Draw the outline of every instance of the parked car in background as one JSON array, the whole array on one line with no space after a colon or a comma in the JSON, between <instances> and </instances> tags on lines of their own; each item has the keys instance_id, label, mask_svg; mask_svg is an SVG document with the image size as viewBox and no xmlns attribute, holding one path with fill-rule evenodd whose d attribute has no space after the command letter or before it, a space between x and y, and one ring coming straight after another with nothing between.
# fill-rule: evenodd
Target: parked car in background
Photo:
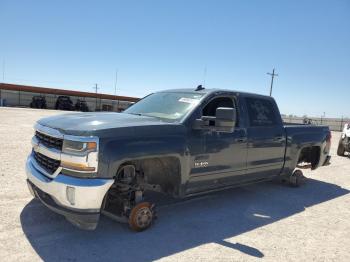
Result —
<instances>
[{"instance_id":1,"label":"parked car in background","mask_svg":"<svg viewBox=\"0 0 350 262\"><path fill-rule=\"evenodd\" d=\"M78 99L77 100L77 101L75 105L75 109L76 111L89 112L89 108L86 102L86 101Z\"/></svg>"},{"instance_id":2,"label":"parked car in background","mask_svg":"<svg viewBox=\"0 0 350 262\"><path fill-rule=\"evenodd\" d=\"M69 96L59 96L56 101L55 108L57 110L70 110L68 111L74 110L73 102L71 100Z\"/></svg>"},{"instance_id":3,"label":"parked car in background","mask_svg":"<svg viewBox=\"0 0 350 262\"><path fill-rule=\"evenodd\" d=\"M30 105L31 108L35 108L46 109L47 107L46 100L44 96L33 96Z\"/></svg>"},{"instance_id":4,"label":"parked car in background","mask_svg":"<svg viewBox=\"0 0 350 262\"><path fill-rule=\"evenodd\" d=\"M331 134L328 126L298 125L283 124L279 110L273 97L228 90L207 90L201 87L196 89L169 90L152 94L139 101L122 113L104 112L83 114L79 113L54 116L39 120L35 126L35 135L32 140L33 149L27 160L26 169L28 186L31 193L52 210L63 215L71 222L81 228L95 229L102 213L116 220L128 223L133 230L141 231L149 227L155 217L155 202L147 198L152 191L180 198L184 198L233 187L275 179L287 182L293 186L299 186L305 179L299 167L314 170L330 163Z\"/></svg>"},{"instance_id":5,"label":"parked car in background","mask_svg":"<svg viewBox=\"0 0 350 262\"><path fill-rule=\"evenodd\" d=\"M342 132L341 137L339 142L337 151L337 155L342 156L344 156L345 152L350 152L350 123L346 123L348 124L345 124Z\"/></svg>"}]
</instances>

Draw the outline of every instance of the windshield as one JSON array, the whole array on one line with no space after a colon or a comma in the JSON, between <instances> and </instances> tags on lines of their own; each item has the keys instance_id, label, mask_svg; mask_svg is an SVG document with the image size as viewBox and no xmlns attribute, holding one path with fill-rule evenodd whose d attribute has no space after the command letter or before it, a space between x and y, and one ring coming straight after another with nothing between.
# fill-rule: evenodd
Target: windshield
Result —
<instances>
[{"instance_id":1,"label":"windshield","mask_svg":"<svg viewBox=\"0 0 350 262\"><path fill-rule=\"evenodd\" d=\"M123 112L125 113L141 115L156 117L171 121L176 121L182 119L192 108L198 104L200 99L204 94L192 93L166 92L158 92L150 95L141 100Z\"/></svg>"}]
</instances>

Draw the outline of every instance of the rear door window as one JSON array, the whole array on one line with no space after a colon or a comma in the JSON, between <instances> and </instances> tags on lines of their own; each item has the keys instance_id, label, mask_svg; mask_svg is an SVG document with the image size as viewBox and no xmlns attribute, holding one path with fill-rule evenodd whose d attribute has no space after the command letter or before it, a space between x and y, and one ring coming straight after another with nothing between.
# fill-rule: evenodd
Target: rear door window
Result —
<instances>
[{"instance_id":1,"label":"rear door window","mask_svg":"<svg viewBox=\"0 0 350 262\"><path fill-rule=\"evenodd\" d=\"M274 106L272 102L268 100L259 98L246 98L246 102L248 111L249 120L250 122L250 126L254 127L267 126L274 126L278 124L277 118L274 110Z\"/></svg>"}]
</instances>

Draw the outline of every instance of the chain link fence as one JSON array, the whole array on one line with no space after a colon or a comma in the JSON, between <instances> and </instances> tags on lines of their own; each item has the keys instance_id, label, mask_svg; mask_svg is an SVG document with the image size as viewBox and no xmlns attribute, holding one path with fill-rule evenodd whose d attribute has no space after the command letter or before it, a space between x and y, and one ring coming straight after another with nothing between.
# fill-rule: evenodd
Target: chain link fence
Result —
<instances>
[{"instance_id":1,"label":"chain link fence","mask_svg":"<svg viewBox=\"0 0 350 262\"><path fill-rule=\"evenodd\" d=\"M289 123L303 124L307 123L315 125L324 125L329 126L330 130L335 131L342 131L346 123L350 123L350 119L348 118L325 118L319 117L321 118L315 118L291 116L284 116L283 114L282 118L284 122Z\"/></svg>"}]
</instances>

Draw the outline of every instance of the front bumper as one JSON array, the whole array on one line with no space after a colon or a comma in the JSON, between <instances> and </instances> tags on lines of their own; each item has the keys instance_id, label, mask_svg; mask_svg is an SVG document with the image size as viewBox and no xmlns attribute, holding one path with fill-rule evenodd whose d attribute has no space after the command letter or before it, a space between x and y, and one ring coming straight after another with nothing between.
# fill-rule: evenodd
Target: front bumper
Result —
<instances>
[{"instance_id":1,"label":"front bumper","mask_svg":"<svg viewBox=\"0 0 350 262\"><path fill-rule=\"evenodd\" d=\"M30 155L28 158L26 165L26 171L29 189L31 193L41 201L45 205L55 212L63 215L71 222L81 228L88 229L94 229L97 225L101 207L104 197L110 187L114 183L113 179L99 179L77 178L72 177L61 174L52 179L42 174L39 170L35 168L35 159Z\"/></svg>"}]
</instances>

